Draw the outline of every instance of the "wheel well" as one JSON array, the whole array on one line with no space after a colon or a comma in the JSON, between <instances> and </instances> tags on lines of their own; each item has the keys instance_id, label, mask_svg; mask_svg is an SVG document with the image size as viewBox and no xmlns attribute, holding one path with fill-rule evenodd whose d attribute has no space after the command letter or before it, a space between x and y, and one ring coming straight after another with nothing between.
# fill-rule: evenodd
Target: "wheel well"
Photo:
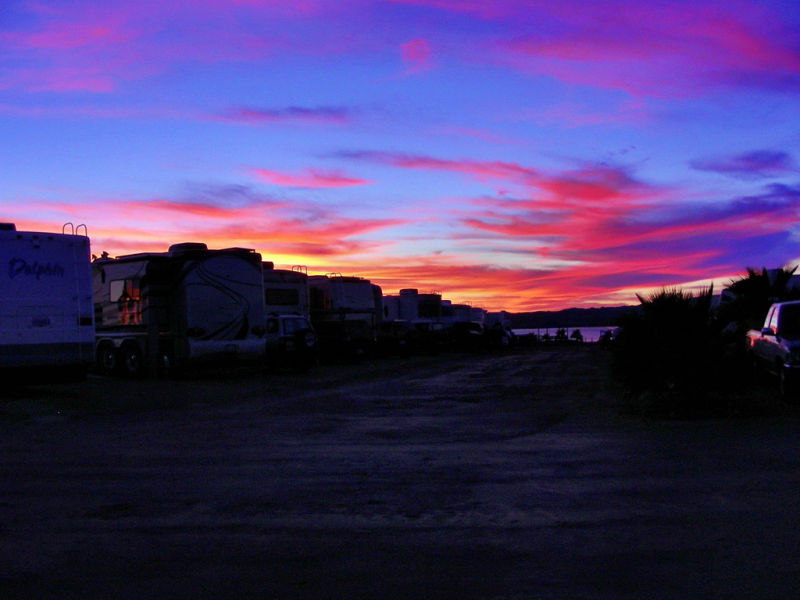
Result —
<instances>
[{"instance_id":1,"label":"wheel well","mask_svg":"<svg viewBox=\"0 0 800 600\"><path fill-rule=\"evenodd\" d=\"M95 356L98 360L102 357L103 353L109 350L116 352L116 348L111 340L103 340L98 343L96 347Z\"/></svg>"},{"instance_id":2,"label":"wheel well","mask_svg":"<svg viewBox=\"0 0 800 600\"><path fill-rule=\"evenodd\" d=\"M140 352L142 352L138 344L135 340L130 340L130 339L122 342L120 346L120 350L127 350L132 348Z\"/></svg>"}]
</instances>

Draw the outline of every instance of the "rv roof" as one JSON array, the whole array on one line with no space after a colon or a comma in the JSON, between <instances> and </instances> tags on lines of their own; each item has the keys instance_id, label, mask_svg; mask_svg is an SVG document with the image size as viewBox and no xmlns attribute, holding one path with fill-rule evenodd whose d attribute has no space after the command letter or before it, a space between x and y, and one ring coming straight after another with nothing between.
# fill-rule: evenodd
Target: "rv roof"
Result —
<instances>
[{"instance_id":1,"label":"rv roof","mask_svg":"<svg viewBox=\"0 0 800 600\"><path fill-rule=\"evenodd\" d=\"M220 253L243 254L250 256L255 254L256 250L236 247L220 249L202 249L198 247L193 249L188 249L184 246L184 250L176 253L174 251L156 252L146 252L122 255L112 258L98 258L97 261L109 260L120 260L129 261L149 259L149 260L160 259L164 259L172 257L188 256L194 254L215 254Z\"/></svg>"}]
</instances>

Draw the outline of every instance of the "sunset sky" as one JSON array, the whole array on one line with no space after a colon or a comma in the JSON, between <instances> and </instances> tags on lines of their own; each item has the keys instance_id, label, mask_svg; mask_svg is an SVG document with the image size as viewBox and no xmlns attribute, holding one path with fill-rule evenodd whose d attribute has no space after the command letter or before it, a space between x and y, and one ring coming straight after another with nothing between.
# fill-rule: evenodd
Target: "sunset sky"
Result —
<instances>
[{"instance_id":1,"label":"sunset sky","mask_svg":"<svg viewBox=\"0 0 800 600\"><path fill-rule=\"evenodd\" d=\"M1 0L0 13L0 218L23 230L60 231L63 222L85 223L96 255L165 250L172 242L201 241L212 247L252 247L280 267L306 265L310 274L333 272L369 278L389 294L410 286L493 310L537 310L635 303L634 293L665 285L689 287L714 279L720 285L742 275L746 268L800 263L800 9L796 0L633 1L348 0Z\"/></svg>"}]
</instances>

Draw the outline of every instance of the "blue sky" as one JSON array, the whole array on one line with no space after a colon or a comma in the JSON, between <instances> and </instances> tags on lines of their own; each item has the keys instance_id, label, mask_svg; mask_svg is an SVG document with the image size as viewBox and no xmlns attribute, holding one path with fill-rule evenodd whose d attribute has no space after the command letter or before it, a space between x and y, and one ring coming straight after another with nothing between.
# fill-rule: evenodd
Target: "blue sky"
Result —
<instances>
[{"instance_id":1,"label":"blue sky","mask_svg":"<svg viewBox=\"0 0 800 600\"><path fill-rule=\"evenodd\" d=\"M95 254L161 250L178 241L205 241L210 247L251 246L280 266L306 264L310 273L338 272L370 278L390 293L406 287L441 291L446 297L492 309L533 310L635 302L635 293L662 286L723 285L750 267L793 265L800 259L800 11L793 2L562 2L407 0L383 1L180 0L167 2L9 0L0 7L0 178L0 218L24 229L54 231L67 221L87 224Z\"/></svg>"}]
</instances>

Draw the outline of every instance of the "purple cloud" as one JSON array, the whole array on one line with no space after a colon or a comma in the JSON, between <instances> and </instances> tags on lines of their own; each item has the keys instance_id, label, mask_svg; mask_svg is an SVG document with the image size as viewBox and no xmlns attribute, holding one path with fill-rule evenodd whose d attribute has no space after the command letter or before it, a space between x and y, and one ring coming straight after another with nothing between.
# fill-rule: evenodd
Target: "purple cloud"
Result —
<instances>
[{"instance_id":1,"label":"purple cloud","mask_svg":"<svg viewBox=\"0 0 800 600\"><path fill-rule=\"evenodd\" d=\"M352 110L342 107L333 107L329 106L311 107L290 106L281 108L269 108L239 107L226 112L223 116L224 120L229 120L254 124L286 122L301 122L346 124L352 121Z\"/></svg>"},{"instance_id":2,"label":"purple cloud","mask_svg":"<svg viewBox=\"0 0 800 600\"><path fill-rule=\"evenodd\" d=\"M706 158L693 160L689 163L691 167L697 170L714 172L739 178L752 179L782 175L797 171L797 167L789 154L782 151L758 150L750 152L731 156Z\"/></svg>"}]
</instances>

